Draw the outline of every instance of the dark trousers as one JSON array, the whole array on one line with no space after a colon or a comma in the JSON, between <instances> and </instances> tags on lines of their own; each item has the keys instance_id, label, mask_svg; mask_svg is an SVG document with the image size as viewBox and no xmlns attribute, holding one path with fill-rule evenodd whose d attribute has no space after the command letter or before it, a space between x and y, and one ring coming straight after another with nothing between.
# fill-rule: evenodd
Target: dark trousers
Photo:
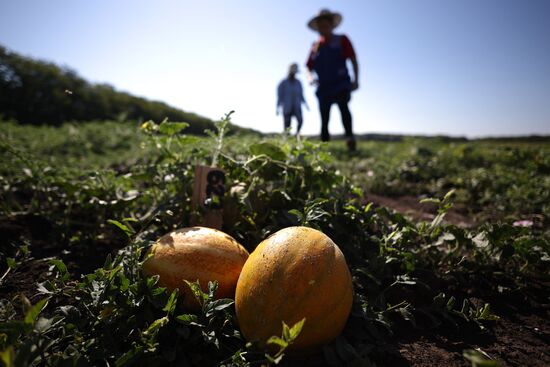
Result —
<instances>
[{"instance_id":1,"label":"dark trousers","mask_svg":"<svg viewBox=\"0 0 550 367\"><path fill-rule=\"evenodd\" d=\"M328 128L331 107L334 102L338 105L341 115L342 121L345 131L345 135L349 138L353 138L352 123L352 118L351 113L349 109L348 104L350 100L350 93L346 92L338 96L336 99L332 98L319 98L319 104L322 124L321 129L321 141L329 141L330 139Z\"/></svg>"},{"instance_id":2,"label":"dark trousers","mask_svg":"<svg viewBox=\"0 0 550 367\"><path fill-rule=\"evenodd\" d=\"M302 117L299 117L292 114L285 114L283 115L284 123L284 127L285 131L289 128L291 127L291 120L292 116L295 116L297 121L297 133L299 133L301 129L302 125L303 122Z\"/></svg>"}]
</instances>

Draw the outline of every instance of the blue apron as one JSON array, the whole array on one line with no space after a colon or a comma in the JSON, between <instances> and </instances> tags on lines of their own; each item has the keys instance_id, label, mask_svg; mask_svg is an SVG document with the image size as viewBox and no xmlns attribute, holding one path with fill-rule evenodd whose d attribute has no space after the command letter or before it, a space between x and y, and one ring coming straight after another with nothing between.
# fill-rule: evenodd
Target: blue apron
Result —
<instances>
[{"instance_id":1,"label":"blue apron","mask_svg":"<svg viewBox=\"0 0 550 367\"><path fill-rule=\"evenodd\" d=\"M333 35L327 43L318 47L316 54L313 57L313 69L317 74L319 83L316 94L320 100L331 101L335 101L344 93L350 93L352 84L348 71L346 63L346 59L343 54L341 35Z\"/></svg>"}]
</instances>

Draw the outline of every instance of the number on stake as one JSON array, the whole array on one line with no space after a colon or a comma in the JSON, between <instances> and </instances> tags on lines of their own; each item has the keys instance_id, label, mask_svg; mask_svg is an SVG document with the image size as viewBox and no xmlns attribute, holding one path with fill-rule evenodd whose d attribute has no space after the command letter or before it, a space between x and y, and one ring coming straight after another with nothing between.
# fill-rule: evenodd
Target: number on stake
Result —
<instances>
[{"instance_id":1,"label":"number on stake","mask_svg":"<svg viewBox=\"0 0 550 367\"><path fill-rule=\"evenodd\" d=\"M222 199L225 193L225 175L223 171L217 170L212 170L207 174L207 178L206 193L207 199L214 199L215 196L219 200L210 200L211 202L210 207L214 209L221 209L223 205L222 204Z\"/></svg>"}]
</instances>

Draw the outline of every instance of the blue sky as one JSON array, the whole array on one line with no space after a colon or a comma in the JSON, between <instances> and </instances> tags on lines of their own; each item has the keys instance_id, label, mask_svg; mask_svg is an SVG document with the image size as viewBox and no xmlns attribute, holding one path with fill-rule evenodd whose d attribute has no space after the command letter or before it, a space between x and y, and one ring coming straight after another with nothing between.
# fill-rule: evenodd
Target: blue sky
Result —
<instances>
[{"instance_id":1,"label":"blue sky","mask_svg":"<svg viewBox=\"0 0 550 367\"><path fill-rule=\"evenodd\" d=\"M348 35L354 44L360 65L360 89L353 96L351 105L355 132L423 133L475 136L530 134L550 134L550 0L444 0L268 1L102 0L90 1L48 0L1 0L0 5L0 43L17 52L69 66L92 82L108 82L118 89L157 100L216 119L230 110L235 110L234 122L266 132L282 130L281 116L275 116L275 89L292 61L304 64L310 45L317 37L304 26L308 19L324 7L340 11L345 19L337 31ZM318 133L320 124L314 89L306 84L302 73L306 97L312 110L305 113L304 133ZM330 127L331 133L342 133L339 111L334 105Z\"/></svg>"}]
</instances>

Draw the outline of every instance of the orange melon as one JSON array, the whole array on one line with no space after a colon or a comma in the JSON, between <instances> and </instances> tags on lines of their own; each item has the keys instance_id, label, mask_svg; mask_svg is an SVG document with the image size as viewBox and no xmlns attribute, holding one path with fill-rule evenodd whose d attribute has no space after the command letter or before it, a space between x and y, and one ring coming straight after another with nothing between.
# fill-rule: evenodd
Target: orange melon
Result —
<instances>
[{"instance_id":1,"label":"orange melon","mask_svg":"<svg viewBox=\"0 0 550 367\"><path fill-rule=\"evenodd\" d=\"M344 327L351 310L353 297L352 279L344 256L339 248L328 236L317 230L305 227L291 227L280 230L264 240L249 257L242 270L237 285L235 299L236 313L243 336L249 341L265 346L266 341L273 335L281 336L283 320L289 327L306 317L305 323L300 335L288 350L302 353L312 351L329 342L339 335Z\"/></svg>"},{"instance_id":2,"label":"orange melon","mask_svg":"<svg viewBox=\"0 0 550 367\"><path fill-rule=\"evenodd\" d=\"M198 310L200 306L196 300L184 279L191 282L198 280L203 291L207 290L208 282L216 280L219 286L216 294L217 298L233 298L237 281L242 268L249 255L245 248L240 245L235 239L223 232L214 229L202 227L191 227L177 230L169 233L160 238L151 248L142 268L143 272L148 275L159 275L159 285L171 290L179 288L184 307L190 310Z\"/></svg>"}]
</instances>

